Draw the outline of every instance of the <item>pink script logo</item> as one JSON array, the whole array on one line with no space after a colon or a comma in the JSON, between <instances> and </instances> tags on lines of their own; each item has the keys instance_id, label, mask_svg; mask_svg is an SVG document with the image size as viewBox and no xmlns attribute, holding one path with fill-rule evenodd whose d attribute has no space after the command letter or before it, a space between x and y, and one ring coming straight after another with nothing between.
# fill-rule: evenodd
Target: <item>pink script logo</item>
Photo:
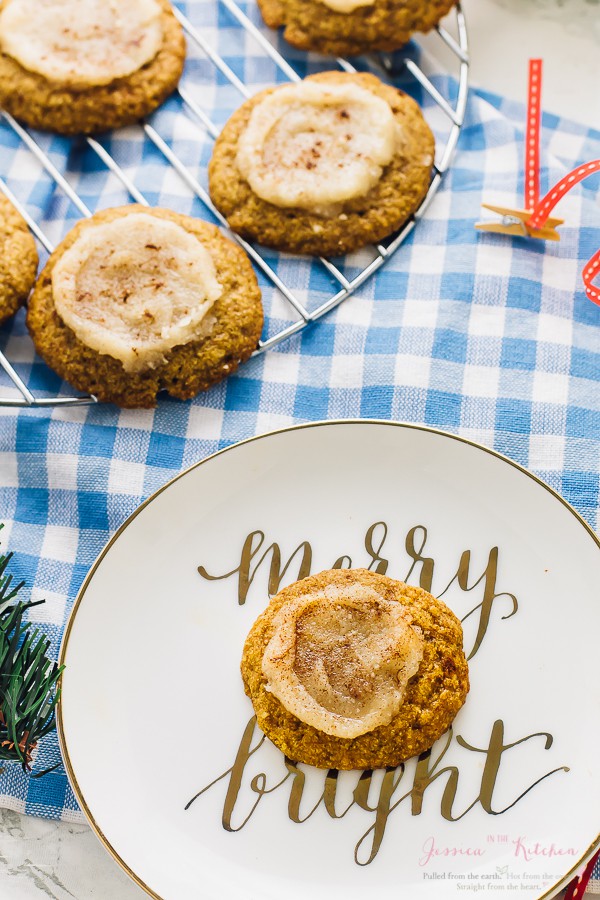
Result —
<instances>
[{"instance_id":1,"label":"pink script logo","mask_svg":"<svg viewBox=\"0 0 600 900\"><path fill-rule=\"evenodd\" d=\"M512 840L514 850L513 854L515 858L528 862L541 858L548 859L567 856L576 857L576 851L573 847L566 848L558 846L554 843L544 844L537 842L528 842L525 836L520 836ZM419 867L427 867L434 860L438 858L456 858L463 857L479 858L484 856L486 852L483 847L437 845L434 836L430 836L425 841L422 848L422 854L418 861Z\"/></svg>"},{"instance_id":2,"label":"pink script logo","mask_svg":"<svg viewBox=\"0 0 600 900\"><path fill-rule=\"evenodd\" d=\"M512 841L514 849L514 856L527 862L541 857L548 858L552 858L566 856L576 856L576 852L574 848L564 848L558 847L553 843L546 845L539 842L531 843L526 843L526 837L519 836L517 839Z\"/></svg>"},{"instance_id":3,"label":"pink script logo","mask_svg":"<svg viewBox=\"0 0 600 900\"><path fill-rule=\"evenodd\" d=\"M420 867L425 867L430 863L432 859L442 857L446 858L467 857L481 857L485 855L485 849L466 846L436 846L434 836L427 838L423 845L423 852L418 862Z\"/></svg>"}]
</instances>

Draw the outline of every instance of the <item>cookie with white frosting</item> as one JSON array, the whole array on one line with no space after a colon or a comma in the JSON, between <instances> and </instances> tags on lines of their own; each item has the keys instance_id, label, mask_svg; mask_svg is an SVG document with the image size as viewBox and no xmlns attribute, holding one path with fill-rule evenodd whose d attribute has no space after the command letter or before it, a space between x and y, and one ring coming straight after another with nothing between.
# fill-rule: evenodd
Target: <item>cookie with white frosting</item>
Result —
<instances>
[{"instance_id":1,"label":"cookie with white frosting","mask_svg":"<svg viewBox=\"0 0 600 900\"><path fill-rule=\"evenodd\" d=\"M428 32L455 6L456 0L257 0L266 25L275 28L285 25L284 36L291 45L306 50L312 50L336 56L349 56L375 51L392 52L407 43L415 32Z\"/></svg>"},{"instance_id":2,"label":"cookie with white frosting","mask_svg":"<svg viewBox=\"0 0 600 900\"><path fill-rule=\"evenodd\" d=\"M344 769L367 769L399 765L403 761L430 748L448 728L464 702L469 689L468 668L463 649L461 623L446 605L425 591L370 571L341 569L321 572L288 586L278 593L253 625L244 646L241 668L245 689L253 704L259 727L290 759L323 768Z\"/></svg>"},{"instance_id":3,"label":"cookie with white frosting","mask_svg":"<svg viewBox=\"0 0 600 900\"><path fill-rule=\"evenodd\" d=\"M372 74L328 72L308 77L301 82L269 89L246 101L228 121L215 144L209 168L209 189L214 203L226 217L231 228L249 240L291 252L315 255L338 256L384 238L402 226L418 207L429 188L434 157L434 138L417 104L403 92L383 83Z\"/></svg>"},{"instance_id":4,"label":"cookie with white frosting","mask_svg":"<svg viewBox=\"0 0 600 900\"><path fill-rule=\"evenodd\" d=\"M95 133L138 121L158 107L177 86L185 61L185 42L182 30L167 0L0 0L0 105L17 118L34 127L63 134Z\"/></svg>"},{"instance_id":5,"label":"cookie with white frosting","mask_svg":"<svg viewBox=\"0 0 600 900\"><path fill-rule=\"evenodd\" d=\"M188 399L232 373L256 348L263 322L261 296L254 271L244 251L227 239L211 224L167 210L133 205L103 211L77 224L51 256L39 278L29 302L27 324L37 350L50 367L73 386L123 407L153 407L161 389L180 399Z\"/></svg>"},{"instance_id":6,"label":"cookie with white frosting","mask_svg":"<svg viewBox=\"0 0 600 900\"><path fill-rule=\"evenodd\" d=\"M26 302L35 281L38 263L38 257L35 242L24 219L6 197L0 192L0 324L8 319Z\"/></svg>"}]
</instances>

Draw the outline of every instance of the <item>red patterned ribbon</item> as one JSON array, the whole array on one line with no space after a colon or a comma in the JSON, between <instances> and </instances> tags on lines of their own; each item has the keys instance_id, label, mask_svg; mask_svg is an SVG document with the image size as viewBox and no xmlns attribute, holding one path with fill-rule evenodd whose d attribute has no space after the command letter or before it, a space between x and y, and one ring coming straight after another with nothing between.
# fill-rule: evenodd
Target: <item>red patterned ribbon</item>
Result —
<instances>
[{"instance_id":1,"label":"red patterned ribbon","mask_svg":"<svg viewBox=\"0 0 600 900\"><path fill-rule=\"evenodd\" d=\"M590 175L600 171L600 160L595 160L578 167L560 180L536 206L527 222L528 227L541 228L545 223L553 209L563 196L575 185L579 183ZM593 284L594 278L600 273L600 249L594 255L584 267L582 275L588 299L594 303L600 305L600 290Z\"/></svg>"},{"instance_id":2,"label":"red patterned ribbon","mask_svg":"<svg viewBox=\"0 0 600 900\"><path fill-rule=\"evenodd\" d=\"M600 171L600 160L594 160L579 166L560 180L540 201L539 195L540 145L541 100L543 63L542 59L531 59L529 63L528 106L525 163L525 208L532 211L526 222L527 226L533 229L541 229L544 225L558 202L567 194L570 189L591 175ZM600 290L592 283L600 271L600 249L585 266L582 274L587 297L593 302L600 305Z\"/></svg>"},{"instance_id":3,"label":"red patterned ribbon","mask_svg":"<svg viewBox=\"0 0 600 900\"><path fill-rule=\"evenodd\" d=\"M532 210L536 207L539 199L540 142L541 104L542 71L543 63L542 59L531 59L529 63L528 104L525 162L525 209Z\"/></svg>"},{"instance_id":4,"label":"red patterned ribbon","mask_svg":"<svg viewBox=\"0 0 600 900\"><path fill-rule=\"evenodd\" d=\"M583 278L586 289L586 293L589 299L600 306L600 291L593 283L594 278L600 273L600 248L585 266L583 272Z\"/></svg>"},{"instance_id":5,"label":"red patterned ribbon","mask_svg":"<svg viewBox=\"0 0 600 900\"><path fill-rule=\"evenodd\" d=\"M600 160L595 160L578 167L561 179L533 209L532 214L526 223L533 228L539 228L543 226L553 209L571 188L596 172L600 171Z\"/></svg>"},{"instance_id":6,"label":"red patterned ribbon","mask_svg":"<svg viewBox=\"0 0 600 900\"><path fill-rule=\"evenodd\" d=\"M581 875L570 883L565 894L564 900L580 900L583 896L588 885L595 865L600 856L600 850L589 862Z\"/></svg>"}]
</instances>

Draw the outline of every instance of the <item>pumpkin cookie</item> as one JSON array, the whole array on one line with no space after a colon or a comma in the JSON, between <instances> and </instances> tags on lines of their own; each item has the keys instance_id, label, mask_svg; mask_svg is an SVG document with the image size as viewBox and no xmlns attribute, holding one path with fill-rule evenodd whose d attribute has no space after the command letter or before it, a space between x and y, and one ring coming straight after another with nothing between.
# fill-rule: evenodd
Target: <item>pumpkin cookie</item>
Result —
<instances>
[{"instance_id":1,"label":"pumpkin cookie","mask_svg":"<svg viewBox=\"0 0 600 900\"><path fill-rule=\"evenodd\" d=\"M131 0L112 4L103 0L0 0L0 105L17 118L34 127L63 134L95 133L135 122L156 109L177 86L185 61L185 43L182 30L167 0Z\"/></svg>"},{"instance_id":2,"label":"pumpkin cookie","mask_svg":"<svg viewBox=\"0 0 600 900\"><path fill-rule=\"evenodd\" d=\"M4 195L0 192L0 324L8 319L26 302L35 281L38 263L38 256L34 240L24 219Z\"/></svg>"},{"instance_id":3,"label":"pumpkin cookie","mask_svg":"<svg viewBox=\"0 0 600 900\"><path fill-rule=\"evenodd\" d=\"M27 324L37 350L50 367L73 386L122 407L153 407L160 389L180 399L188 399L227 376L252 354L259 338L263 320L261 297L255 274L243 250L222 236L219 230L211 224L166 210L133 205L99 212L90 219L79 222L51 256L37 282L28 306Z\"/></svg>"},{"instance_id":4,"label":"pumpkin cookie","mask_svg":"<svg viewBox=\"0 0 600 900\"><path fill-rule=\"evenodd\" d=\"M282 590L255 622L244 645L241 669L245 689L254 706L259 727L290 759L323 768L356 769L391 767L430 748L448 728L464 702L469 689L468 669L462 645L462 630L459 620L443 603L421 589L363 569L326 571L302 580Z\"/></svg>"},{"instance_id":5,"label":"pumpkin cookie","mask_svg":"<svg viewBox=\"0 0 600 900\"><path fill-rule=\"evenodd\" d=\"M285 25L284 38L297 48L339 56L355 55L375 51L392 52L408 42L414 32L426 32L433 28L440 20L456 4L456 0L257 0L266 25L275 28Z\"/></svg>"},{"instance_id":6,"label":"pumpkin cookie","mask_svg":"<svg viewBox=\"0 0 600 900\"><path fill-rule=\"evenodd\" d=\"M215 145L209 168L209 190L214 203L226 217L231 228L246 238L278 249L314 255L339 256L386 237L402 226L418 207L429 189L434 153L434 138L415 101L400 91L383 83L372 74L328 72L308 77L301 82L267 89L249 100L228 120Z\"/></svg>"}]
</instances>

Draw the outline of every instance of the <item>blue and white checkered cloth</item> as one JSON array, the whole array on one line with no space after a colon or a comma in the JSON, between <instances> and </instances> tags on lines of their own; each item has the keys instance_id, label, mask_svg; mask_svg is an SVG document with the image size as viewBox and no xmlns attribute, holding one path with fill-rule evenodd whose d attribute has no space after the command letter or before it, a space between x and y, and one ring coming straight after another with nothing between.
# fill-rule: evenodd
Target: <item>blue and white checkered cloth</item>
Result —
<instances>
[{"instance_id":1,"label":"blue and white checkered cloth","mask_svg":"<svg viewBox=\"0 0 600 900\"><path fill-rule=\"evenodd\" d=\"M600 244L599 176L588 181L564 199L558 213L566 219L559 244L507 238L475 232L482 202L521 206L524 106L473 90L454 163L427 214L401 249L358 293L310 329L245 364L237 374L188 403L161 398L155 411L121 411L110 405L72 409L0 409L0 537L3 548L15 551L12 573L25 579L32 599L46 598L29 616L50 636L55 653L79 586L102 546L140 502L183 468L237 440L283 426L312 420L355 417L401 420L435 426L491 446L529 468L559 492L596 528L600 499L600 310L585 297L581 276L583 266ZM55 243L69 230L80 215L11 130L0 121L0 175ZM207 211L136 126L101 139L151 203L207 217ZM222 7L209 0L190 0L185 10L252 92L282 78L275 65ZM127 192L84 143L40 134L40 142L92 211L129 202ZM15 764L0 774L0 804L19 811L74 821L82 818L62 768L38 780L27 778ZM542 191L579 163L600 156L600 134L547 114L544 118ZM204 185L212 142L176 98L152 117L157 130ZM0 331L0 346L31 390L40 397L71 392L34 354L21 313ZM216 122L223 122L243 99L201 54L191 49L184 84ZM268 252L269 262L303 302L313 309L335 291L320 264ZM264 284L269 334L288 323L290 313ZM58 762L56 736L46 737L36 757L38 772ZM280 46L301 74L332 65ZM345 261L346 272L355 273L368 257L361 253ZM448 76L434 79L444 93L457 90ZM428 101L425 110L436 129L441 117ZM249 3L248 12L258 24L256 8Z\"/></svg>"}]
</instances>

